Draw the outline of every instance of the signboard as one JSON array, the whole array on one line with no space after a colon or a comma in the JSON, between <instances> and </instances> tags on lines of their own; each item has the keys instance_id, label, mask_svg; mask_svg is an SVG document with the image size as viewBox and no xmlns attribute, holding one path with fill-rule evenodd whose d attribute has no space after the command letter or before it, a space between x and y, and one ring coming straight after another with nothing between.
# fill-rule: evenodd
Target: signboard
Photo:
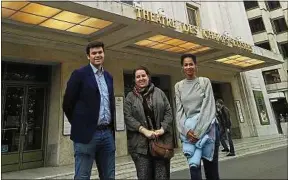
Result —
<instances>
[{"instance_id":1,"label":"signboard","mask_svg":"<svg viewBox=\"0 0 288 180\"><path fill-rule=\"evenodd\" d=\"M240 122L240 123L244 123L244 119L241 107L240 101L238 100L235 101L236 107L236 111L237 111Z\"/></svg>"},{"instance_id":2,"label":"signboard","mask_svg":"<svg viewBox=\"0 0 288 180\"><path fill-rule=\"evenodd\" d=\"M260 121L261 125L269 125L270 123L269 118L268 116L266 107L264 99L262 92L263 91L259 91L253 90L253 92L257 108Z\"/></svg>"},{"instance_id":3,"label":"signboard","mask_svg":"<svg viewBox=\"0 0 288 180\"><path fill-rule=\"evenodd\" d=\"M71 126L65 114L63 113L64 114L63 117L63 122L64 120L63 125L63 135L65 136L69 136L70 134Z\"/></svg>"},{"instance_id":4,"label":"signboard","mask_svg":"<svg viewBox=\"0 0 288 180\"><path fill-rule=\"evenodd\" d=\"M124 98L121 96L117 96L119 97L115 97L115 104L116 120L116 131L124 131L125 129L124 115L123 102Z\"/></svg>"}]
</instances>

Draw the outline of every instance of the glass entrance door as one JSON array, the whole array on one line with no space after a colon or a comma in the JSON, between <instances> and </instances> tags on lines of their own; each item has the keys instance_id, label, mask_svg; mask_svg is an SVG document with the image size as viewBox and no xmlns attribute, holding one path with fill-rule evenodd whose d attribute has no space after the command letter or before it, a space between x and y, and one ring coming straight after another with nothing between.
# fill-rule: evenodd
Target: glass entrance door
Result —
<instances>
[{"instance_id":1,"label":"glass entrance door","mask_svg":"<svg viewBox=\"0 0 288 180\"><path fill-rule=\"evenodd\" d=\"M17 85L3 84L2 89L2 146L1 150L2 154L2 172L39 167L43 166L44 154L43 147L45 109L46 92L46 88L41 86Z\"/></svg>"},{"instance_id":2,"label":"glass entrance door","mask_svg":"<svg viewBox=\"0 0 288 180\"><path fill-rule=\"evenodd\" d=\"M22 164L20 168L23 169L38 167L43 166L43 150L44 142L43 144L44 134L44 124L45 102L45 88L41 87L27 87L27 99L25 107L25 112L26 112L24 120L24 124L25 129L23 131L23 139L24 137L22 152L22 158L21 160Z\"/></svg>"},{"instance_id":3,"label":"glass entrance door","mask_svg":"<svg viewBox=\"0 0 288 180\"><path fill-rule=\"evenodd\" d=\"M23 114L24 98L24 94L25 88L20 86L6 86L6 87L2 85L2 103L3 101L2 108L2 122L1 120L2 127L2 131L1 148L2 156L1 160L2 166L2 171L9 171L18 170L19 168L20 161L19 157L20 153L20 141L21 135L23 131Z\"/></svg>"}]
</instances>

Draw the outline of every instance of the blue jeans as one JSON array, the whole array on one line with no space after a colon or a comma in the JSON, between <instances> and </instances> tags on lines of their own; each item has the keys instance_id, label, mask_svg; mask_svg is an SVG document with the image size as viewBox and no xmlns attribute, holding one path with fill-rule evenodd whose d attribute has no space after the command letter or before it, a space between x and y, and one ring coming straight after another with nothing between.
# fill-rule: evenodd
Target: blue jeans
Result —
<instances>
[{"instance_id":1,"label":"blue jeans","mask_svg":"<svg viewBox=\"0 0 288 180\"><path fill-rule=\"evenodd\" d=\"M74 179L90 179L93 162L95 160L97 167L100 179L115 179L115 143L112 132L111 130L96 130L91 141L87 144L78 143L74 143L75 170L75 174Z\"/></svg>"}]
</instances>

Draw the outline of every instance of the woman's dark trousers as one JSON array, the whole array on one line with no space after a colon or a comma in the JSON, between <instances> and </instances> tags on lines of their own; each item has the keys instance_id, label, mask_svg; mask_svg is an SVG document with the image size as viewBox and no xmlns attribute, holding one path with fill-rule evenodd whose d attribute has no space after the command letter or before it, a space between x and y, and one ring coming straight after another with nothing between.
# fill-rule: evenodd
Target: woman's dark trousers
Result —
<instances>
[{"instance_id":1,"label":"woman's dark trousers","mask_svg":"<svg viewBox=\"0 0 288 180\"><path fill-rule=\"evenodd\" d=\"M204 167L205 175L207 180L217 180L221 179L219 178L218 159L218 155L220 142L219 131L219 127L220 126L216 125L216 135L214 153L213 160L211 161L205 160L207 159L202 159ZM201 168L201 164L199 167L191 167L190 170L191 180L202 180Z\"/></svg>"}]
</instances>

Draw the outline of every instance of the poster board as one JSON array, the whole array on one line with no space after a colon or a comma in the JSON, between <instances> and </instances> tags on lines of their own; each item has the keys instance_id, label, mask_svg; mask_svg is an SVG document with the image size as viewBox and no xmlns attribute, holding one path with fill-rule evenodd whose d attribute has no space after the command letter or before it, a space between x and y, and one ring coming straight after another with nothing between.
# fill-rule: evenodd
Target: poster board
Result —
<instances>
[{"instance_id":1,"label":"poster board","mask_svg":"<svg viewBox=\"0 0 288 180\"><path fill-rule=\"evenodd\" d=\"M115 115L116 127L116 131L124 131L125 129L124 112L124 107L123 109L124 101L124 97L122 96L115 96Z\"/></svg>"},{"instance_id":2,"label":"poster board","mask_svg":"<svg viewBox=\"0 0 288 180\"><path fill-rule=\"evenodd\" d=\"M244 116L243 116L241 104L239 100L237 100L235 101L236 109L240 123L244 123Z\"/></svg>"},{"instance_id":3,"label":"poster board","mask_svg":"<svg viewBox=\"0 0 288 180\"><path fill-rule=\"evenodd\" d=\"M262 91L259 91L253 90L254 98L256 103L258 114L260 121L261 125L269 125L270 123L269 118L266 107Z\"/></svg>"},{"instance_id":4,"label":"poster board","mask_svg":"<svg viewBox=\"0 0 288 180\"><path fill-rule=\"evenodd\" d=\"M71 126L64 112L63 115L63 125L62 132L64 136L70 136L71 128Z\"/></svg>"}]
</instances>

